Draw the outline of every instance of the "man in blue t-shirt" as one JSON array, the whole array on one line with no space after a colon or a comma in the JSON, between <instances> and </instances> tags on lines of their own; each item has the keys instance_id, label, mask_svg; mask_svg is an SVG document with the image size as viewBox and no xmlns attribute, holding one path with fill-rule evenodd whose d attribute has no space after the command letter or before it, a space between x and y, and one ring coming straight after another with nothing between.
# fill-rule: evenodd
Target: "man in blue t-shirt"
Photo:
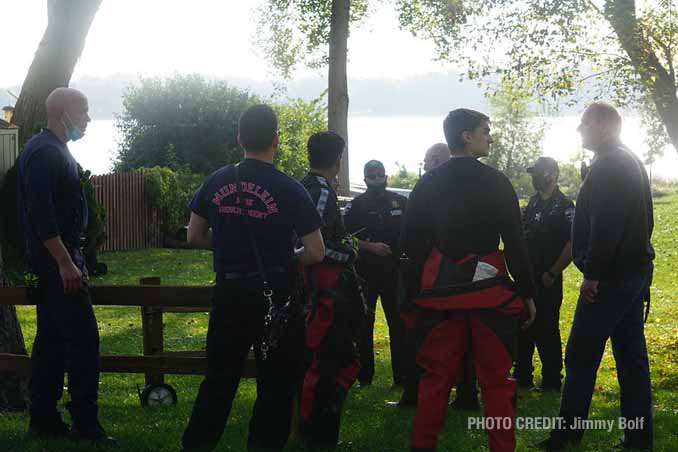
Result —
<instances>
[{"instance_id":1,"label":"man in blue t-shirt","mask_svg":"<svg viewBox=\"0 0 678 452\"><path fill-rule=\"evenodd\" d=\"M30 139L25 146L18 161L17 204L25 240L27 261L31 270L38 278L38 287L30 294L37 306L37 332L32 352L32 374L30 384L31 407L28 436L32 438L56 438L70 435L73 439L110 444L115 441L106 435L97 420L97 405L99 374L99 333L87 285L88 280L81 247L87 223L87 206L82 190L79 166L69 151L66 143L83 138L89 121L87 97L82 93L70 88L57 88L46 99L47 127ZM71 430L63 421L56 405L62 396L64 372L68 373L68 390L72 400L67 404L73 423Z\"/></svg>"},{"instance_id":2,"label":"man in blue t-shirt","mask_svg":"<svg viewBox=\"0 0 678 452\"><path fill-rule=\"evenodd\" d=\"M303 360L303 320L299 317L290 320L276 347L266 350L273 345L266 340L264 323L271 304L277 307L284 305L291 295L295 276L291 270L293 260L307 266L322 261L325 251L320 230L322 222L308 193L301 184L273 167L273 159L279 143L277 117L267 105L255 105L244 112L239 121L238 141L245 151L245 159L239 164L222 167L207 178L188 205L192 212L188 229L188 242L193 247L213 250L213 259L216 281L207 337L207 371L198 393L189 423L182 439L184 450L211 450L215 448L226 424L247 355L253 344L257 363L257 396L250 425L248 447L281 450L289 437L294 397ZM295 251L294 246L297 236L304 247ZM271 297L264 296L265 282L272 293Z\"/></svg>"}]
</instances>

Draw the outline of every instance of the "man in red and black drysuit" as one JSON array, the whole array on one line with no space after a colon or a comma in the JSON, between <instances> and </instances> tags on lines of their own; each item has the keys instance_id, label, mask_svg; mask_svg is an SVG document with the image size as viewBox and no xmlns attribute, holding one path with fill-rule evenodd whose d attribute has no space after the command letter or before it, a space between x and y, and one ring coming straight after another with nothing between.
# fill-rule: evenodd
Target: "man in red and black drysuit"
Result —
<instances>
[{"instance_id":1,"label":"man in red and black drysuit","mask_svg":"<svg viewBox=\"0 0 678 452\"><path fill-rule=\"evenodd\" d=\"M334 132L321 132L310 136L308 143L308 153L311 170L301 182L309 192L324 223L321 230L326 248L325 259L319 264L307 267L306 280L310 296L307 318L306 347L310 357L303 384L300 413L301 421L301 434L311 447L330 447L337 446L342 406L349 389L355 381L359 370L356 342L359 336L364 315L364 303L353 265L357 255L351 237L347 234L338 204L337 196L331 184L339 172L341 158L346 142Z\"/></svg>"},{"instance_id":2,"label":"man in red and black drysuit","mask_svg":"<svg viewBox=\"0 0 678 452\"><path fill-rule=\"evenodd\" d=\"M525 243L517 197L508 179L498 171L477 161L479 157L487 156L492 140L489 133L489 118L481 113L465 109L450 111L444 122L444 130L452 158L420 179L410 196L402 236L403 251L414 261L420 275L418 293L415 299L418 326L422 331L423 340L417 355L417 363L425 370L420 383L411 441L412 451L434 451L444 423L451 387L461 380L463 373L462 360L466 350L470 348L485 407L485 416L514 419L516 383L510 376L521 313L527 308L526 325L533 321L535 313L533 299L535 290ZM503 424L488 430L490 451L512 451L516 447L512 421L508 429ZM501 238L505 246L503 253L498 249ZM515 282L509 280L506 262Z\"/></svg>"}]
</instances>

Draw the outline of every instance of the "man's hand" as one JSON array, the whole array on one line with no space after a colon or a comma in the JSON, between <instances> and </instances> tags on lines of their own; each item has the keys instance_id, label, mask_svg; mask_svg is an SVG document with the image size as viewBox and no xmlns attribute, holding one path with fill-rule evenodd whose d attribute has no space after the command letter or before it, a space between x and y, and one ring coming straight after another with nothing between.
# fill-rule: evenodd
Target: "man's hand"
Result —
<instances>
[{"instance_id":1,"label":"man's hand","mask_svg":"<svg viewBox=\"0 0 678 452\"><path fill-rule=\"evenodd\" d=\"M385 243L379 242L371 242L369 246L368 251L372 253L382 257L391 255L392 251L389 245Z\"/></svg>"},{"instance_id":2,"label":"man's hand","mask_svg":"<svg viewBox=\"0 0 678 452\"><path fill-rule=\"evenodd\" d=\"M534 321L536 317L536 309L533 298L528 298L524 300L526 320L525 319L521 326L522 330L528 329Z\"/></svg>"},{"instance_id":3,"label":"man's hand","mask_svg":"<svg viewBox=\"0 0 678 452\"><path fill-rule=\"evenodd\" d=\"M544 287L548 289L552 287L555 281L555 277L554 279L549 272L544 272L542 275L542 283Z\"/></svg>"},{"instance_id":4,"label":"man's hand","mask_svg":"<svg viewBox=\"0 0 678 452\"><path fill-rule=\"evenodd\" d=\"M588 303L595 303L597 300L599 281L595 280L589 280L584 278L580 287L580 293L584 300Z\"/></svg>"},{"instance_id":5,"label":"man's hand","mask_svg":"<svg viewBox=\"0 0 678 452\"><path fill-rule=\"evenodd\" d=\"M63 285L65 294L70 295L77 294L83 283L83 274L74 264L70 258L59 262L59 270Z\"/></svg>"}]
</instances>

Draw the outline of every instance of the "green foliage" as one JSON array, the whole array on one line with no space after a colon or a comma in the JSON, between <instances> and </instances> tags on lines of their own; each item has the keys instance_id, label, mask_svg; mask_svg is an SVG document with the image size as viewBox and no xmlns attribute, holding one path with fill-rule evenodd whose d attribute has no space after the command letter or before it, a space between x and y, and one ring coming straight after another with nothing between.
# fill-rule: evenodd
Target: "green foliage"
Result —
<instances>
[{"instance_id":1,"label":"green foliage","mask_svg":"<svg viewBox=\"0 0 678 452\"><path fill-rule=\"evenodd\" d=\"M97 201L94 187L91 180L91 171L79 168L81 179L81 183L88 209L88 224L86 234L86 240L85 249L89 246L97 247L103 244L106 239L105 229L106 223L106 212L102 204Z\"/></svg>"},{"instance_id":2,"label":"green foliage","mask_svg":"<svg viewBox=\"0 0 678 452\"><path fill-rule=\"evenodd\" d=\"M526 172L526 168L533 164L542 153L541 144L544 135L545 125L529 107L529 97L506 81L488 98L494 110L491 119L493 143L485 163L496 168L504 173L512 182L518 196L522 198L531 195L534 191L531 185L531 177Z\"/></svg>"},{"instance_id":3,"label":"green foliage","mask_svg":"<svg viewBox=\"0 0 678 452\"><path fill-rule=\"evenodd\" d=\"M173 236L177 230L187 224L190 217L190 211L186 206L200 185L203 179L201 175L191 173L186 167L175 171L169 168L156 166L144 169L145 181L151 204L161 212L161 228L163 233Z\"/></svg>"},{"instance_id":4,"label":"green foliage","mask_svg":"<svg viewBox=\"0 0 678 452\"><path fill-rule=\"evenodd\" d=\"M396 174L389 176L388 181L388 186L395 188L412 189L416 184L419 178L419 177L416 173L408 171L405 165L400 164L396 162L398 169Z\"/></svg>"},{"instance_id":5,"label":"green foliage","mask_svg":"<svg viewBox=\"0 0 678 452\"><path fill-rule=\"evenodd\" d=\"M611 97L617 105L639 109L663 126L651 130L664 139L668 130L673 130L673 144L678 148L678 105L676 101L676 63L678 59L678 24L676 9L671 0L651 0L644 2L613 0L598 2L583 0L484 0L476 1L454 0L396 0L401 26L419 37L432 39L436 45L438 57L466 68L469 78L485 81L508 78L535 97L547 101L557 109L563 102L570 105L582 99Z\"/></svg>"},{"instance_id":6,"label":"green foliage","mask_svg":"<svg viewBox=\"0 0 678 452\"><path fill-rule=\"evenodd\" d=\"M306 102L300 99L294 100L288 99L287 103L274 105L279 121L280 143L275 158L275 163L279 169L296 178L301 179L308 170L307 141L310 136L316 132L327 130L326 107L323 96L310 102Z\"/></svg>"},{"instance_id":7,"label":"green foliage","mask_svg":"<svg viewBox=\"0 0 678 452\"><path fill-rule=\"evenodd\" d=\"M106 241L106 212L102 204L97 201L94 187L91 180L91 171L85 171L78 165L80 175L82 188L88 208L88 220L87 229L85 233L85 242L83 246L83 252L87 269L92 273L96 271L97 256L98 248Z\"/></svg>"},{"instance_id":8,"label":"green foliage","mask_svg":"<svg viewBox=\"0 0 678 452\"><path fill-rule=\"evenodd\" d=\"M164 166L176 170L186 166L193 172L206 174L225 164L241 160L242 153L237 142L237 126L239 117L246 108L258 102L258 98L245 91L230 87L223 81L208 81L198 75L175 75L166 79L152 78L140 80L138 85L130 87L124 95L124 113L117 118L116 126L121 137L115 171L127 171L142 167Z\"/></svg>"},{"instance_id":9,"label":"green foliage","mask_svg":"<svg viewBox=\"0 0 678 452\"><path fill-rule=\"evenodd\" d=\"M328 45L330 33L332 0L267 0L259 9L257 16L259 19L256 43L262 50L266 57L285 78L289 78L293 70L299 62L311 68L325 67L328 62ZM368 13L368 0L351 0L350 5L350 23L355 24L365 19Z\"/></svg>"}]
</instances>

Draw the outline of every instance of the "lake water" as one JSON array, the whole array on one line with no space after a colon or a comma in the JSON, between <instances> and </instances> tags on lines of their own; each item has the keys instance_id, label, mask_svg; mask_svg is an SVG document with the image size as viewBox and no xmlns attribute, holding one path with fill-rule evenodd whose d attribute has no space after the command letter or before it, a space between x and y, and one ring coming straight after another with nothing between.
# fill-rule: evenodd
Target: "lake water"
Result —
<instances>
[{"instance_id":1,"label":"lake water","mask_svg":"<svg viewBox=\"0 0 678 452\"><path fill-rule=\"evenodd\" d=\"M351 182L362 183L362 168L365 162L371 159L383 161L391 175L396 169L396 162L403 164L411 171L417 171L427 148L435 142L444 141L442 129L442 116L390 116L386 117L364 116L353 116L348 118ZM113 161L117 153L116 133L113 120L95 120L89 124L87 134L81 141L69 144L72 153L85 169L89 169L94 174L105 174L111 171ZM568 161L581 151L579 134L575 131L580 119L575 116L565 116L547 119L547 128L543 144L543 154L562 162ZM639 118L625 118L622 136L624 142L642 158L645 147L643 141L646 133L641 126ZM678 153L670 146L666 151L664 157L654 165L653 174L666 179L678 180Z\"/></svg>"}]
</instances>

